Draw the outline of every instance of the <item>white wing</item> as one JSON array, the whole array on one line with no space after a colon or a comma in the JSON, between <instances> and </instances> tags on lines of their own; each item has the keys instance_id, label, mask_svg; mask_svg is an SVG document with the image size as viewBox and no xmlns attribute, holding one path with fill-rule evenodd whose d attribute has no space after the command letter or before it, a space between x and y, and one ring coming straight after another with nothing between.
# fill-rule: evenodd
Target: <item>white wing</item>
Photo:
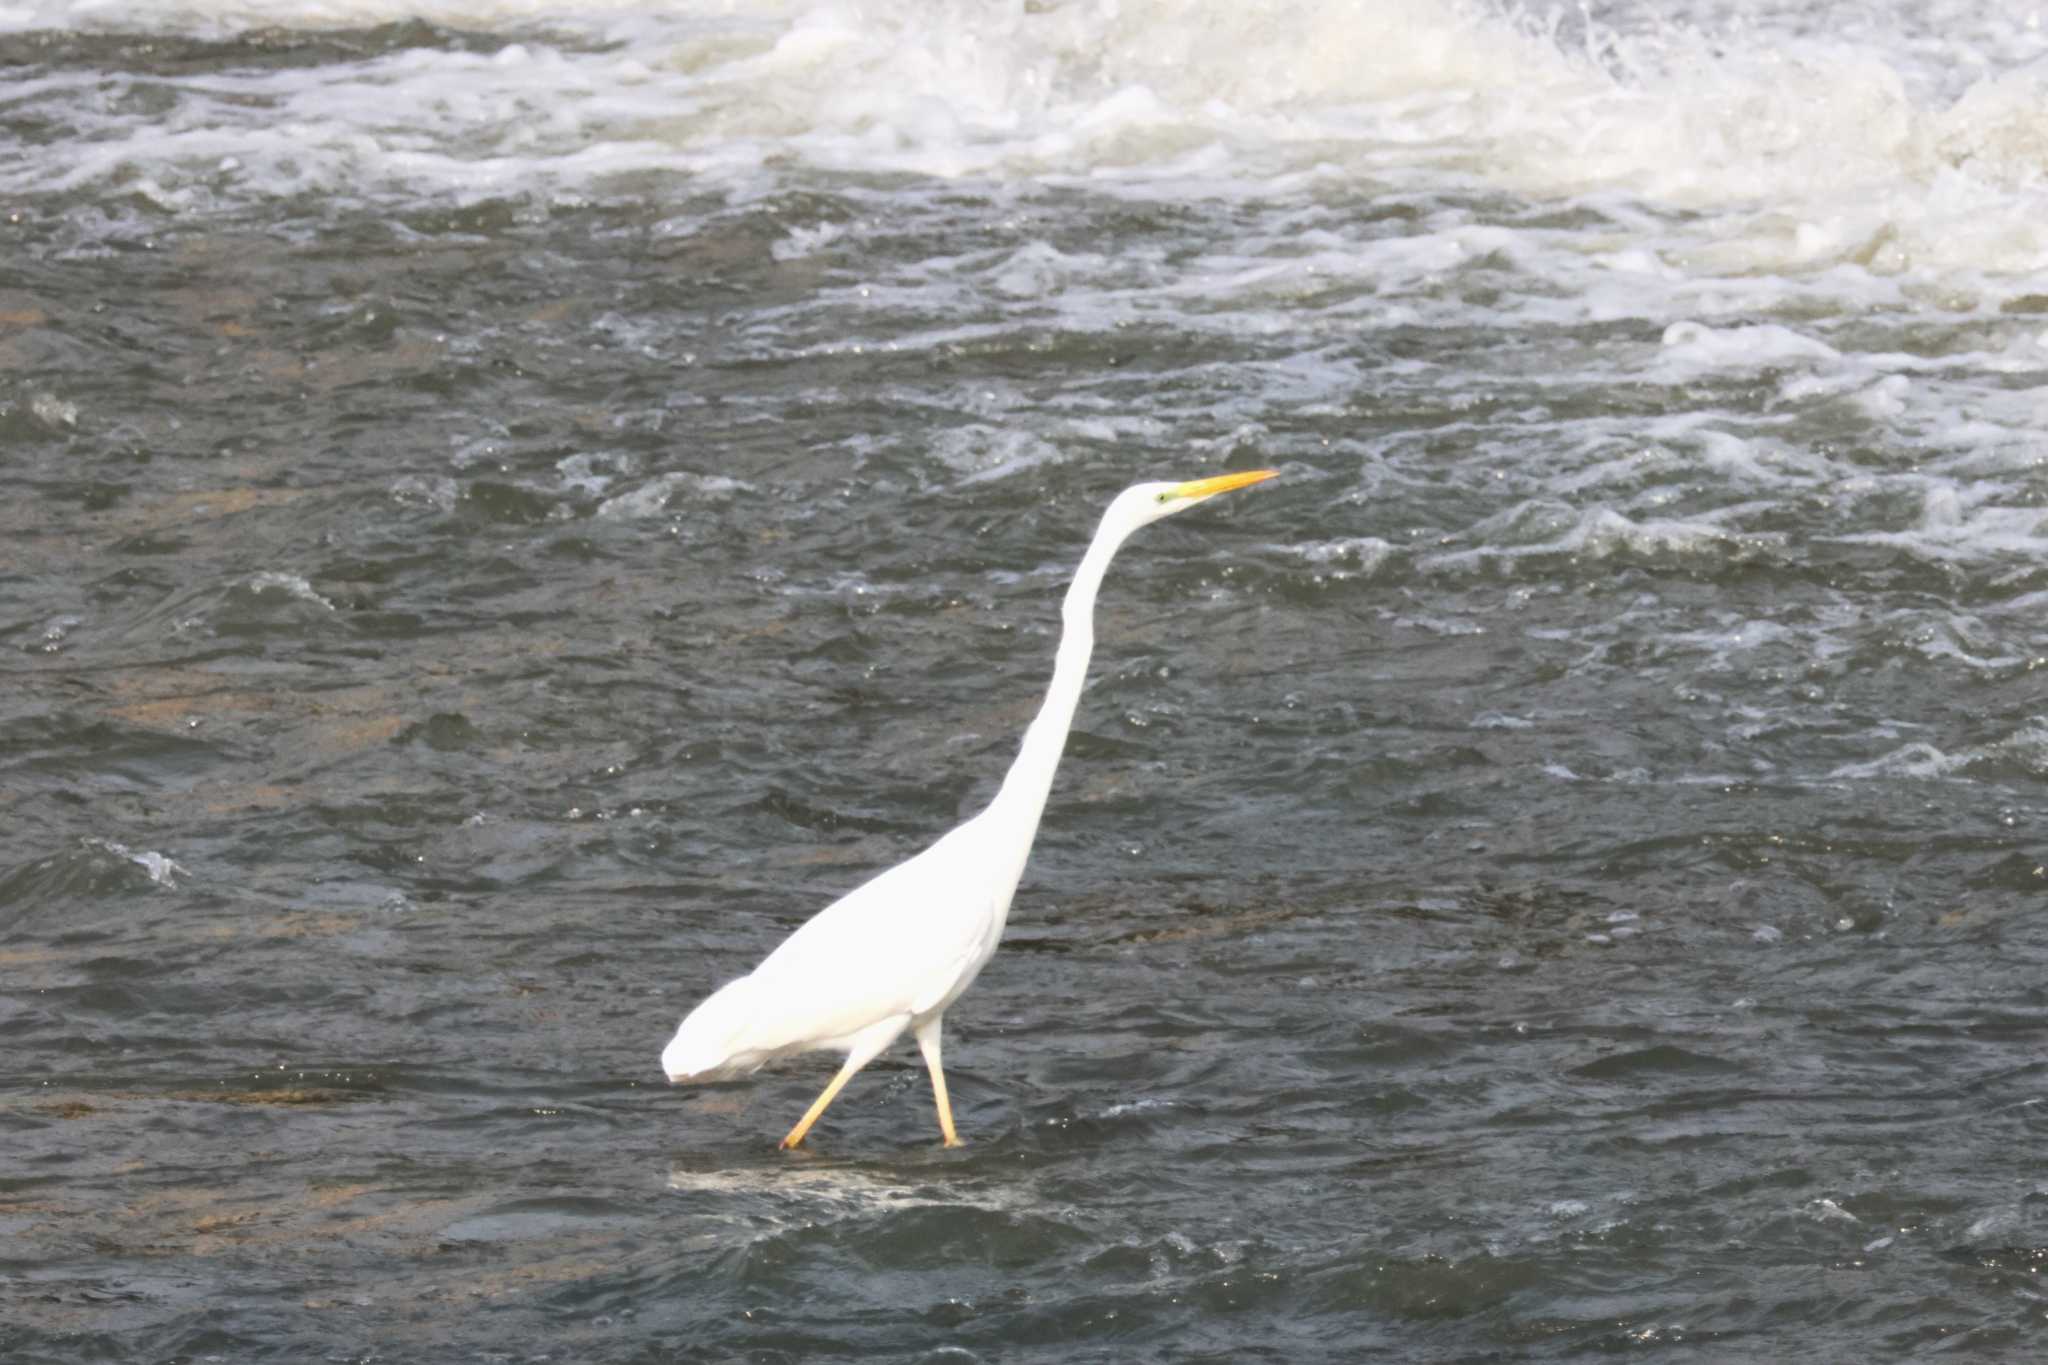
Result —
<instances>
[{"instance_id":1,"label":"white wing","mask_svg":"<svg viewBox=\"0 0 2048 1365\"><path fill-rule=\"evenodd\" d=\"M955 996L992 953L1016 878L990 877L1003 853L988 846L987 827L977 816L911 859L885 871L815 914L748 975L728 984L686 1017L671 1047L679 1064L670 1074L722 1074L750 1070L785 1052L845 1046L844 1039L886 1019L917 1017Z\"/></svg>"}]
</instances>

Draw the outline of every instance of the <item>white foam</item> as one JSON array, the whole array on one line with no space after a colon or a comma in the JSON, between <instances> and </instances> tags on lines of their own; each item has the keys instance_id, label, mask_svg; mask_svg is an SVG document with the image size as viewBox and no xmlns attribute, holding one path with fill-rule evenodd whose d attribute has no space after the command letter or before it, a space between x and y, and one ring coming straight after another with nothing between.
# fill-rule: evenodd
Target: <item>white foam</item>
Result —
<instances>
[{"instance_id":1,"label":"white foam","mask_svg":"<svg viewBox=\"0 0 2048 1365\"><path fill-rule=\"evenodd\" d=\"M1748 373L1768 368L1825 364L1841 360L1836 349L1779 324L1762 324L1719 329L1688 321L1671 324L1663 334L1662 366L1668 379L1683 380L1718 373Z\"/></svg>"},{"instance_id":2,"label":"white foam","mask_svg":"<svg viewBox=\"0 0 2048 1365\"><path fill-rule=\"evenodd\" d=\"M1025 244L996 266L990 284L996 294L1013 299L1042 299L1056 296L1077 279L1093 280L1101 275L1106 263L1102 257L1090 254L1069 255L1044 242L1036 241Z\"/></svg>"},{"instance_id":3,"label":"white foam","mask_svg":"<svg viewBox=\"0 0 2048 1365\"><path fill-rule=\"evenodd\" d=\"M755 1211L750 1216L775 1221L849 1217L927 1207L963 1207L1002 1212L1023 1206L1024 1200L1010 1189L970 1187L906 1178L900 1179L843 1167L781 1167L734 1167L717 1170L670 1169L667 1182L669 1190L702 1198L735 1195L745 1196Z\"/></svg>"},{"instance_id":4,"label":"white foam","mask_svg":"<svg viewBox=\"0 0 2048 1365\"><path fill-rule=\"evenodd\" d=\"M799 260L815 255L846 236L846 228L833 222L797 227L771 246L771 254L776 261L786 262Z\"/></svg>"},{"instance_id":5,"label":"white foam","mask_svg":"<svg viewBox=\"0 0 2048 1365\"><path fill-rule=\"evenodd\" d=\"M278 591L294 598L312 603L328 611L335 611L334 604L316 591L306 579L298 575L271 571L264 571L253 575L248 581L249 588L256 593Z\"/></svg>"},{"instance_id":6,"label":"white foam","mask_svg":"<svg viewBox=\"0 0 2048 1365\"><path fill-rule=\"evenodd\" d=\"M636 472L638 460L630 454L610 452L584 452L565 457L555 463L563 488L595 497L602 494L618 478Z\"/></svg>"},{"instance_id":7,"label":"white foam","mask_svg":"<svg viewBox=\"0 0 2048 1365\"><path fill-rule=\"evenodd\" d=\"M1907 409L1907 397L1911 388L1911 380L1903 375L1890 375L1876 381L1856 394L1852 401L1872 419L1886 420L1900 417Z\"/></svg>"},{"instance_id":8,"label":"white foam","mask_svg":"<svg viewBox=\"0 0 2048 1365\"><path fill-rule=\"evenodd\" d=\"M1476 0L1277 0L1252 10L1226 0L1051 0L1030 6L889 0L647 6L506 0L152 0L17 0L0 8L0 29L117 29L226 35L252 28L365 28L409 18L513 40L492 52L418 48L312 68L215 70L191 79L159 78L176 107L102 122L0 172L4 189L128 182L175 212L230 195L398 188L467 197L582 188L623 172L679 173L737 186L760 183L779 164L937 176L1042 177L1165 194L1466 182L1539 198L1597 201L1641 228L1596 256L1596 268L1639 285L1832 270L2022 275L2048 265L2048 74L2038 62L2048 38L2026 12L1895 5L1827 37L1795 11L1731 18L1716 5L1637 13L1625 3L1562 30ZM1388 241L1381 264L1450 270L1461 253L1512 250L1473 232ZM1007 277L1013 289L1044 290L1043 263L1022 259ZM802 228L777 247L783 256L817 250L831 235Z\"/></svg>"},{"instance_id":9,"label":"white foam","mask_svg":"<svg viewBox=\"0 0 2048 1365\"><path fill-rule=\"evenodd\" d=\"M1220 0L1046 0L1026 6L896 0L574 5L527 0L0 0L0 26L186 32L359 28L412 16L485 41L270 68L255 64L150 78L171 107L131 116L89 76L32 67L19 90L76 123L75 133L0 162L0 192L115 185L196 220L221 203L289 196L504 201L533 220L595 191L653 197L679 239L705 231L698 195L743 208L819 168L896 173L884 190L848 189L820 223L796 208L765 250L803 285L801 342L762 327L734 345L792 359L1030 345L1043 333L1109 336L1135 325L1277 340L1193 397L1163 391L1134 417L1104 387L963 397L965 424L914 452L930 478L977 483L1168 438L1222 456L1388 396L1455 405L1479 387L1522 389L1546 436L1537 455L1478 404L1470 421L1392 437L1364 457L1360 500L1393 492L1421 466L1400 457L1447 431L1501 451L1487 495L1414 540L1358 536L1295 550L1320 582L1381 572L1473 573L1550 555L1720 562L1805 548L1745 528L1785 526L1788 503L1825 507L1838 538L1949 566L2038 561L2048 549L2048 514L2035 509L2048 418L2048 328L2037 314L2048 263L2048 64L2048 36L2018 15L1946 1L1868 5L1825 37L1791 6L1729 14L1710 0L1624 0L1548 27L1481 0L1278 0L1254 14ZM610 517L646 517L740 491L595 452L561 462L560 485ZM1170 250L1137 234L1111 252L1034 194L1044 187L1170 205L1193 223ZM1545 398L1644 381L1711 391L1667 414L1552 412ZM1360 336L1439 325L1477 336L1470 368L1411 357L1380 365ZM674 343L627 308L592 322L596 343L661 357ZM516 476L508 436L485 429L452 438L452 464ZM945 258L874 249L928 207L949 220ZM1934 643L1979 667L2004 667L2022 646L1959 632ZM1486 336L1618 321L1594 340L1486 347ZM397 500L452 510L457 484L416 475L391 486ZM991 208L966 232L945 177L972 177ZM1801 420L1817 408L1850 430L1816 442ZM898 453L883 433L848 454Z\"/></svg>"},{"instance_id":10,"label":"white foam","mask_svg":"<svg viewBox=\"0 0 2048 1365\"><path fill-rule=\"evenodd\" d=\"M1802 1206L1801 1212L1817 1221L1824 1222L1861 1223L1860 1219L1833 1200L1822 1196Z\"/></svg>"},{"instance_id":11,"label":"white foam","mask_svg":"<svg viewBox=\"0 0 2048 1365\"><path fill-rule=\"evenodd\" d=\"M1269 550L1298 557L1315 565L1356 566L1360 573L1370 574L1395 553L1395 547L1379 537L1359 536L1267 546Z\"/></svg>"},{"instance_id":12,"label":"white foam","mask_svg":"<svg viewBox=\"0 0 2048 1365\"><path fill-rule=\"evenodd\" d=\"M45 392L32 395L29 404L30 413L43 425L53 430L77 427L80 410L77 404Z\"/></svg>"},{"instance_id":13,"label":"white foam","mask_svg":"<svg viewBox=\"0 0 2048 1365\"><path fill-rule=\"evenodd\" d=\"M1862 779L1899 777L1925 779L1946 776L1960 766L1960 760L1952 758L1931 744L1916 742L1894 750L1874 760L1844 765L1833 771L1829 776L1840 779Z\"/></svg>"},{"instance_id":14,"label":"white foam","mask_svg":"<svg viewBox=\"0 0 2048 1365\"><path fill-rule=\"evenodd\" d=\"M1839 543L1889 546L1923 560L1944 563L1971 563L2004 558L2031 563L2048 555L2048 511L2029 505L2008 505L2000 499L2031 496L2024 487L2011 487L2002 482L1978 481L1964 484L1935 472L1900 481L1919 490L1921 509L1916 523L1896 529L1850 532L1829 538ZM1968 448L1951 466L1983 463L1988 453L1980 448ZM1981 434L1984 443L1996 444L2014 435L2003 427L1993 427ZM2039 456L2031 456L2025 467L2032 468Z\"/></svg>"},{"instance_id":15,"label":"white foam","mask_svg":"<svg viewBox=\"0 0 2048 1365\"><path fill-rule=\"evenodd\" d=\"M87 837L82 842L86 847L99 849L134 863L144 869L152 883L169 888L175 888L177 875L190 876L189 871L168 856L154 851L137 852L118 842L106 839Z\"/></svg>"}]
</instances>

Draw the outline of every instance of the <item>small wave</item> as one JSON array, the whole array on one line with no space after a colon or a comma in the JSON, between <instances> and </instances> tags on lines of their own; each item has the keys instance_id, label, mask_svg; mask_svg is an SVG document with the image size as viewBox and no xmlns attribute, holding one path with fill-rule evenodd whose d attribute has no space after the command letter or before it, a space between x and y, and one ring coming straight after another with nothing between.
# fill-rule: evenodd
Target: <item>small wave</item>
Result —
<instances>
[{"instance_id":1,"label":"small wave","mask_svg":"<svg viewBox=\"0 0 2048 1365\"><path fill-rule=\"evenodd\" d=\"M394 480L389 491L392 498L401 504L431 507L443 513L453 512L459 498L459 489L454 479L443 476L431 477L407 475Z\"/></svg>"},{"instance_id":2,"label":"small wave","mask_svg":"<svg viewBox=\"0 0 2048 1365\"><path fill-rule=\"evenodd\" d=\"M1972 563L2012 557L2032 562L2048 557L2048 512L2036 507L2002 505L1989 500L2013 491L1998 485L1978 485L1965 489L1946 479L1930 484L1922 494L1919 524L1902 530L1856 532L1829 537L1835 543L1893 547L1916 559L1946 563Z\"/></svg>"},{"instance_id":3,"label":"small wave","mask_svg":"<svg viewBox=\"0 0 2048 1365\"><path fill-rule=\"evenodd\" d=\"M189 870L168 855L152 850L137 851L117 841L100 837L81 837L73 847L0 873L0 925L5 925L65 897L95 897L156 889L177 890L179 877L190 877Z\"/></svg>"},{"instance_id":4,"label":"small wave","mask_svg":"<svg viewBox=\"0 0 2048 1365\"><path fill-rule=\"evenodd\" d=\"M1862 1221L1831 1198L1822 1197L1810 1201L1801 1207L1801 1213L1815 1221L1854 1224L1858 1224Z\"/></svg>"},{"instance_id":5,"label":"small wave","mask_svg":"<svg viewBox=\"0 0 2048 1365\"><path fill-rule=\"evenodd\" d=\"M991 1212L1006 1212L1021 1207L1021 1197L1006 1189L963 1187L932 1181L898 1179L847 1168L799 1169L779 1168L689 1169L678 1166L670 1170L666 1186L676 1193L707 1197L744 1196L751 1205L761 1200L807 1220L822 1212L841 1217L924 1208L968 1207Z\"/></svg>"},{"instance_id":6,"label":"small wave","mask_svg":"<svg viewBox=\"0 0 2048 1365\"><path fill-rule=\"evenodd\" d=\"M804 259L819 253L846 236L846 227L829 221L794 228L785 236L771 246L771 256L779 262L790 262Z\"/></svg>"},{"instance_id":7,"label":"small wave","mask_svg":"<svg viewBox=\"0 0 2048 1365\"><path fill-rule=\"evenodd\" d=\"M1776 323L1716 328L1695 321L1672 323L1663 333L1661 363L1671 378L1684 379L1712 373L1751 373L1772 367L1822 365L1838 362L1843 358L1834 348Z\"/></svg>"},{"instance_id":8,"label":"small wave","mask_svg":"<svg viewBox=\"0 0 2048 1365\"><path fill-rule=\"evenodd\" d=\"M1266 547L1274 550L1298 556L1310 563L1320 565L1355 566L1361 572L1369 574L1395 553L1395 547L1383 539L1367 536L1363 537L1346 537L1323 541Z\"/></svg>"},{"instance_id":9,"label":"small wave","mask_svg":"<svg viewBox=\"0 0 2048 1365\"><path fill-rule=\"evenodd\" d=\"M2037 720L2025 727L1990 744L1950 753L1924 742L1909 743L1870 761L1842 765L1828 774L1831 779L1860 780L1891 778L1934 780L1966 776L1972 778L2018 777L2035 781L2048 776L2048 720Z\"/></svg>"},{"instance_id":10,"label":"small wave","mask_svg":"<svg viewBox=\"0 0 2048 1365\"><path fill-rule=\"evenodd\" d=\"M84 847L101 849L118 857L124 858L142 868L152 883L165 887L175 887L178 875L190 876L188 870L164 854L153 851L135 851L115 841L96 838L87 838L82 841Z\"/></svg>"},{"instance_id":11,"label":"small wave","mask_svg":"<svg viewBox=\"0 0 2048 1365\"><path fill-rule=\"evenodd\" d=\"M947 469L959 474L962 486L1001 480L1037 468L1064 462L1065 456L1054 443L1030 431L977 424L940 433L932 442L932 453Z\"/></svg>"},{"instance_id":12,"label":"small wave","mask_svg":"<svg viewBox=\"0 0 2048 1365\"><path fill-rule=\"evenodd\" d=\"M556 462L563 486L567 490L595 497L601 496L618 478L628 476L636 471L638 461L631 455L606 452L573 454Z\"/></svg>"},{"instance_id":13,"label":"small wave","mask_svg":"<svg viewBox=\"0 0 2048 1365\"><path fill-rule=\"evenodd\" d=\"M248 581L248 589L255 594L282 593L289 597L314 604L328 611L335 610L333 603L313 589L309 581L298 575L269 571L256 573Z\"/></svg>"},{"instance_id":14,"label":"small wave","mask_svg":"<svg viewBox=\"0 0 2048 1365\"><path fill-rule=\"evenodd\" d=\"M1874 778L1903 778L1924 779L1945 777L1958 770L1967 759L1950 757L1931 744L1916 742L1894 750L1874 760L1844 765L1831 772L1829 777L1847 780L1862 780Z\"/></svg>"},{"instance_id":15,"label":"small wave","mask_svg":"<svg viewBox=\"0 0 2048 1365\"><path fill-rule=\"evenodd\" d=\"M727 477L686 472L672 472L660 476L632 491L606 500L599 505L596 515L607 518L628 518L660 515L667 510L671 501L681 495L697 501L727 499L738 493L752 491L752 486L740 480Z\"/></svg>"},{"instance_id":16,"label":"small wave","mask_svg":"<svg viewBox=\"0 0 2048 1365\"><path fill-rule=\"evenodd\" d=\"M1781 545L1781 536L1736 532L1705 520L1656 519L1638 521L1610 508L1598 507L1579 512L1563 504L1538 501L1524 504L1473 527L1472 537L1487 542L1470 549L1442 552L1421 557L1417 567L1428 573L1459 573L1502 569L1525 559L1573 556L1599 561L1619 558L1709 566L1747 562Z\"/></svg>"}]
</instances>

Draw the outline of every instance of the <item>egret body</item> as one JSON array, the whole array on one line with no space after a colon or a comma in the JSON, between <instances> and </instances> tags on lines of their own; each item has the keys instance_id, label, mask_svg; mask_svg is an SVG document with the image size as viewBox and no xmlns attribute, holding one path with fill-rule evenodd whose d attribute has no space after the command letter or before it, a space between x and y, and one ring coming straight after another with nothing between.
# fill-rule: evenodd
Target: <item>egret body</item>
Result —
<instances>
[{"instance_id":1,"label":"egret body","mask_svg":"<svg viewBox=\"0 0 2048 1365\"><path fill-rule=\"evenodd\" d=\"M747 975L725 984L684 1018L661 1059L670 1082L722 1079L747 1074L778 1058L815 1049L842 1052L844 1064L780 1145L796 1147L852 1076L910 1030L928 1066L945 1146L959 1146L941 1064L942 1017L996 951L1084 685L1093 642L1093 608L1099 587L1116 550L1135 529L1187 509L1213 496L1270 478L1277 472L1263 469L1180 483L1146 483L1127 489L1112 501L1078 567L1063 602L1063 630L1047 695L997 793L986 808L910 859L883 872L815 914Z\"/></svg>"}]
</instances>

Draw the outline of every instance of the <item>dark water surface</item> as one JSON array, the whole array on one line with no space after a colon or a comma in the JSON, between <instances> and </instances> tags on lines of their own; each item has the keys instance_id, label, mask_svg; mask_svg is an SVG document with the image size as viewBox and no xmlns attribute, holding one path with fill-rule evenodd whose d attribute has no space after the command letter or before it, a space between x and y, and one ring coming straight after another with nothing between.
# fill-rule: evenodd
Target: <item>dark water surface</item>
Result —
<instances>
[{"instance_id":1,"label":"dark water surface","mask_svg":"<svg viewBox=\"0 0 2048 1365\"><path fill-rule=\"evenodd\" d=\"M425 54L485 64L529 32L425 27L101 37L56 23L9 41L18 145L0 237L0 1353L7 1361L1556 1360L1649 1352L1665 1360L2032 1359L2048 1321L2048 975L2048 496L2040 473L2041 305L2025 273L1856 257L1742 268L1710 259L1697 210L1514 190L1450 170L1139 192L1074 175L931 175L775 163L739 188L695 170L621 172L571 193L216 183L215 149L68 180L107 119L168 128L231 85ZM1108 577L1089 688L1002 951L947 1021L960 1151L939 1150L923 1072L907 1042L856 1080L800 1154L774 1148L833 1068L827 1057L738 1084L671 1091L655 1059L680 1014L829 900L976 810L1006 766L1048 674L1065 578L1105 501L1129 482L1269 465L1283 478L1136 536Z\"/></svg>"}]
</instances>

